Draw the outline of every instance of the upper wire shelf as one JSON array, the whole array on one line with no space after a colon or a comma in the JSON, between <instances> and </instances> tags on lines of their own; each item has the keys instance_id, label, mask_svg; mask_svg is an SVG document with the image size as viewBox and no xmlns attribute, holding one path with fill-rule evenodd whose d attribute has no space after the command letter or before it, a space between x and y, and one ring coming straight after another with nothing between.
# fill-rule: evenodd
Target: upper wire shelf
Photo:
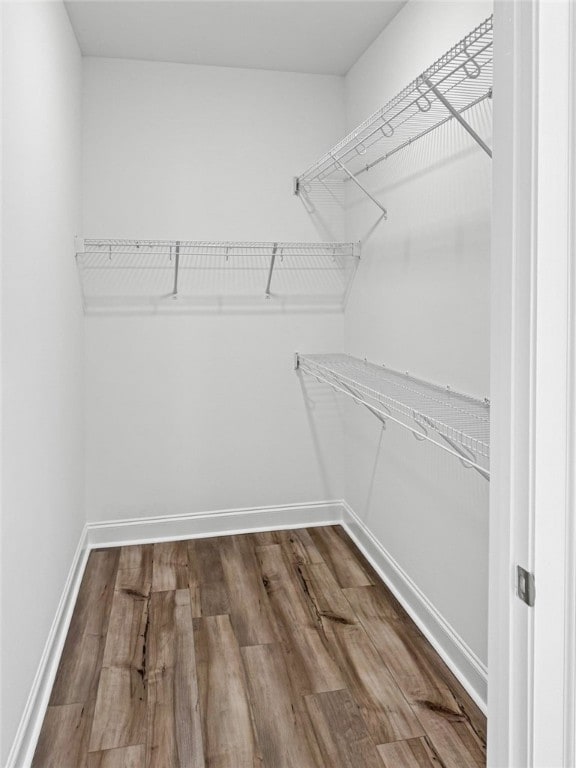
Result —
<instances>
[{"instance_id":1,"label":"upper wire shelf","mask_svg":"<svg viewBox=\"0 0 576 768\"><path fill-rule=\"evenodd\" d=\"M291 304L316 307L343 308L360 254L359 243L261 242L192 241L182 240L83 239L77 246L77 258L86 308L153 305L174 306L171 300L178 300L174 305L227 306L253 305L254 299L264 297L270 300L269 305L287 306Z\"/></svg>"},{"instance_id":2,"label":"upper wire shelf","mask_svg":"<svg viewBox=\"0 0 576 768\"><path fill-rule=\"evenodd\" d=\"M426 70L393 99L372 115L297 178L295 184L295 192L310 191L313 182L343 181L352 180L452 119L457 119L490 156L492 151L464 118L467 111L492 95L493 69L492 62L493 44L493 17L490 16Z\"/></svg>"},{"instance_id":3,"label":"upper wire shelf","mask_svg":"<svg viewBox=\"0 0 576 768\"><path fill-rule=\"evenodd\" d=\"M484 477L489 478L490 442L490 406L487 400L483 401L421 380L408 375L343 354L298 355L296 365L298 369L350 397L366 407L383 421L389 419L410 430L418 439L427 440L461 459L466 466L475 467Z\"/></svg>"}]
</instances>

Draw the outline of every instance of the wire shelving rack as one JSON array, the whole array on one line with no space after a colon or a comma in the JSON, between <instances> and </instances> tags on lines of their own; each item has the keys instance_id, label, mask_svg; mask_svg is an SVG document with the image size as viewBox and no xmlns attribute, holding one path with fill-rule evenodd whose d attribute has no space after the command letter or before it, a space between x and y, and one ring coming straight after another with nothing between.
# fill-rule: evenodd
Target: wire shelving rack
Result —
<instances>
[{"instance_id":1,"label":"wire shelving rack","mask_svg":"<svg viewBox=\"0 0 576 768\"><path fill-rule=\"evenodd\" d=\"M450 120L457 120L491 158L491 149L466 120L466 112L492 96L493 68L492 64L493 46L493 17L490 16L420 75L393 99L373 114L294 180L294 190L296 194L311 192L315 185L336 180L355 183L386 213L380 204L357 178Z\"/></svg>"},{"instance_id":2,"label":"wire shelving rack","mask_svg":"<svg viewBox=\"0 0 576 768\"><path fill-rule=\"evenodd\" d=\"M307 355L297 354L296 359L297 369L323 383L327 384L365 406L383 421L390 420L410 430L418 439L427 440L461 459L465 465L476 468L484 477L489 478L490 444L490 406L488 400L480 400L424 381L402 373L343 354L329 354Z\"/></svg>"},{"instance_id":3,"label":"wire shelving rack","mask_svg":"<svg viewBox=\"0 0 576 768\"><path fill-rule=\"evenodd\" d=\"M300 305L343 307L360 255L360 243L261 242L110 239L83 239L78 243L76 256L86 308L151 305L182 305L243 305L263 297L270 300L269 305L293 303Z\"/></svg>"}]
</instances>

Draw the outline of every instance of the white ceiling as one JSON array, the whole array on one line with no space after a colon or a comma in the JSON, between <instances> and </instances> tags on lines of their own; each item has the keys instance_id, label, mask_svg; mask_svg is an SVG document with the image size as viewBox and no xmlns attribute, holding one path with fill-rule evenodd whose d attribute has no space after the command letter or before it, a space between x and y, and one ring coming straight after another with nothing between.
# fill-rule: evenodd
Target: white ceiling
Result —
<instances>
[{"instance_id":1,"label":"white ceiling","mask_svg":"<svg viewBox=\"0 0 576 768\"><path fill-rule=\"evenodd\" d=\"M67 9L83 55L119 58L341 75L345 74L404 4L407 0L260 0L256 2L249 0L67 0Z\"/></svg>"}]
</instances>

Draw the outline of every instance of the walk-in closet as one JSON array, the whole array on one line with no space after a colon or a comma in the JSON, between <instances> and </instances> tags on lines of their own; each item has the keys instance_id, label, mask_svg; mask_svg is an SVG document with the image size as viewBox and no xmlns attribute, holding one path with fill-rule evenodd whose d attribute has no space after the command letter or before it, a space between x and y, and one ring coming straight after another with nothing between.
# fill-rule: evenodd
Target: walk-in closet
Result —
<instances>
[{"instance_id":1,"label":"walk-in closet","mask_svg":"<svg viewBox=\"0 0 576 768\"><path fill-rule=\"evenodd\" d=\"M572 632L571 401L572 224L576 98L568 97L576 27L569 3L405 0L202 0L2 2L2 736L0 764L8 768L568 768L576 749L571 720L576 631Z\"/></svg>"}]
</instances>

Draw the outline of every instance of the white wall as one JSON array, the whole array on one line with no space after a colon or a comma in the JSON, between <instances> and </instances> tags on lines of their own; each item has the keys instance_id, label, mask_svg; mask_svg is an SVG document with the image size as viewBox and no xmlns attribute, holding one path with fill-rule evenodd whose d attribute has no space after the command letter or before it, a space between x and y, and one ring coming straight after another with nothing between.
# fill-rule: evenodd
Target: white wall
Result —
<instances>
[{"instance_id":1,"label":"white wall","mask_svg":"<svg viewBox=\"0 0 576 768\"><path fill-rule=\"evenodd\" d=\"M87 513L90 520L338 498L343 494L341 463L341 422L335 399L313 390L310 396L319 402L307 403L292 365L293 352L341 348L343 336L343 313L268 312L263 299L250 310L235 314L205 312L132 316L98 315L87 317ZM237 240L314 240L341 237L341 232L326 233L307 215L299 199L291 195L292 178L344 131L343 80L336 77L117 60L86 59L84 63L84 236Z\"/></svg>"},{"instance_id":2,"label":"white wall","mask_svg":"<svg viewBox=\"0 0 576 768\"><path fill-rule=\"evenodd\" d=\"M2 744L0 762L4 766L50 628L84 521L83 500L83 319L74 258L74 237L80 227L81 57L62 3L3 3L3 86L2 371L2 524L1 547L2 599Z\"/></svg>"},{"instance_id":3,"label":"white wall","mask_svg":"<svg viewBox=\"0 0 576 768\"><path fill-rule=\"evenodd\" d=\"M336 140L344 128L343 81L340 77L113 59L84 58L84 236L108 237L173 238L236 240L277 240L320 239L299 199L291 196L292 178L323 150L327 141Z\"/></svg>"},{"instance_id":4,"label":"white wall","mask_svg":"<svg viewBox=\"0 0 576 768\"><path fill-rule=\"evenodd\" d=\"M453 121L361 177L388 209L388 218L370 232L380 213L371 201L353 191L349 199L348 237L363 240L363 256L345 318L347 352L479 397L489 396L489 282L491 161ZM486 662L488 563L488 482L436 447L416 441L410 433L390 424L382 434L379 421L352 404L347 411L346 440L347 500L394 558L481 661ZM409 2L345 77L348 130L375 111L492 12L490 3L439 3ZM489 102L467 114L483 136L489 136Z\"/></svg>"}]
</instances>

